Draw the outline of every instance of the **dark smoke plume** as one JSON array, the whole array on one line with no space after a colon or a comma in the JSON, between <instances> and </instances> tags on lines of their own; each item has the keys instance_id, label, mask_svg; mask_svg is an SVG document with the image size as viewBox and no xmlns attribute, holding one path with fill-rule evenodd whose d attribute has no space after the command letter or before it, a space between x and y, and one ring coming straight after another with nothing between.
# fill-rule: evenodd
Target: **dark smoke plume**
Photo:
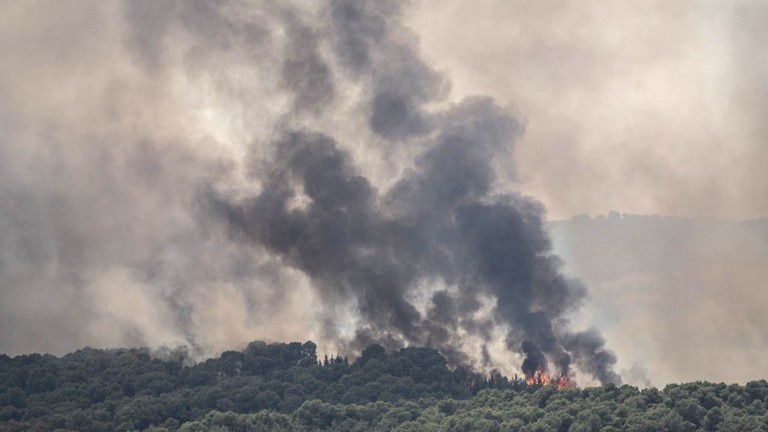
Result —
<instances>
[{"instance_id":1,"label":"dark smoke plume","mask_svg":"<svg viewBox=\"0 0 768 432\"><path fill-rule=\"evenodd\" d=\"M524 127L509 111L485 96L452 101L449 81L419 57L416 37L403 23L403 1L358 1L130 0L59 5L30 2L0 8L14 18L0 46L8 61L0 80L0 307L0 351L17 353L44 350L63 353L81 346L190 346L202 355L233 348L250 340L310 337L350 354L376 342L389 349L410 345L437 347L453 364L485 370L518 364L522 356L526 372L546 365L564 372L572 366L603 381L619 382L611 370L615 360L598 334L571 332L567 318L588 295L582 283L564 277L545 230L543 205L500 184L516 175L510 156Z\"/></svg>"},{"instance_id":2,"label":"dark smoke plume","mask_svg":"<svg viewBox=\"0 0 768 432\"><path fill-rule=\"evenodd\" d=\"M357 83L364 93L362 108L368 117L369 133L361 133L358 139L414 156L394 185L382 190L357 167L350 153L330 133L315 129L309 121L297 126L285 121L274 133L273 155L255 163L251 178L262 186L257 194L229 194L212 191L207 195L212 211L230 226L233 236L279 257L284 263L307 274L328 309L350 300L361 319L350 346L355 349L374 341L392 348L410 344L436 347L457 364L478 354L462 349L463 334L489 341L494 328L505 329L507 350L524 354L523 371L528 373L551 362L562 372L570 371L572 357L581 368L602 382L620 382L612 367L616 360L596 333L570 333L565 315L579 307L587 293L583 285L562 275L543 223L543 208L536 200L513 193L494 193L494 160L509 149L523 128L512 115L487 98L473 98L440 110L427 109L427 104L442 101L446 87L445 80L418 58L411 39L399 23L399 3L392 2L331 1L328 10L331 26L313 31L298 25L286 26L295 54L284 66L288 86L297 93L296 106L319 107L333 99L331 76ZM306 41L309 33L327 38L332 49L327 60ZM416 306L416 295L425 284L442 287L431 293L425 312ZM328 338L345 339L331 316L323 328ZM490 314L480 313L484 303L490 305ZM332 73L326 64L340 65Z\"/></svg>"}]
</instances>

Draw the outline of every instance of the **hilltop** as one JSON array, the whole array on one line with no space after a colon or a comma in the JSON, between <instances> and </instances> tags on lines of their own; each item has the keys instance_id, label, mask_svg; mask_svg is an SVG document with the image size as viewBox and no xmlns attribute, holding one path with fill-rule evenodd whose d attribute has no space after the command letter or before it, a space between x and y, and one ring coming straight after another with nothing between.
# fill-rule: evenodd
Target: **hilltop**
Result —
<instances>
[{"instance_id":1,"label":"hilltop","mask_svg":"<svg viewBox=\"0 0 768 432\"><path fill-rule=\"evenodd\" d=\"M701 431L762 430L768 423L765 406L768 395L768 384L764 380L749 382L745 386L701 382L668 385L663 389L608 385L601 387L558 390L551 386L527 386L521 378L496 375L481 377L460 368L449 370L445 358L432 348L409 347L388 354L378 345L369 346L353 363L340 356L318 359L314 342L269 344L253 341L242 351L226 351L218 357L191 365L183 350L155 352L145 349L83 349L62 357L34 354L14 357L0 356L0 427L4 431L128 431L139 430L164 431L390 431L653 431L658 430Z\"/></svg>"}]
</instances>

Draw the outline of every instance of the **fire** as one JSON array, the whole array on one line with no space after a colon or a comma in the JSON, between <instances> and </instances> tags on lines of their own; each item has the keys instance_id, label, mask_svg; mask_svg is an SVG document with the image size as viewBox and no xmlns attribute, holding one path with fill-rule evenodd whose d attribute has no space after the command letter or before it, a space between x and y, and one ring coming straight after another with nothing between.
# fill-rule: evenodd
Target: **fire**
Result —
<instances>
[{"instance_id":1,"label":"fire","mask_svg":"<svg viewBox=\"0 0 768 432\"><path fill-rule=\"evenodd\" d=\"M546 386L551 385L551 380L549 376L541 370L539 370L539 381L542 386Z\"/></svg>"},{"instance_id":2,"label":"fire","mask_svg":"<svg viewBox=\"0 0 768 432\"><path fill-rule=\"evenodd\" d=\"M544 386L554 385L557 390L567 389L571 389L575 387L575 385L570 375L566 373L561 374L558 376L549 376L541 367L533 373L527 376L524 381L527 386L539 385Z\"/></svg>"},{"instance_id":3,"label":"fire","mask_svg":"<svg viewBox=\"0 0 768 432\"><path fill-rule=\"evenodd\" d=\"M568 374L561 374L558 378L555 385L558 390L567 389L571 389L575 388L575 384L572 380L571 376Z\"/></svg>"}]
</instances>

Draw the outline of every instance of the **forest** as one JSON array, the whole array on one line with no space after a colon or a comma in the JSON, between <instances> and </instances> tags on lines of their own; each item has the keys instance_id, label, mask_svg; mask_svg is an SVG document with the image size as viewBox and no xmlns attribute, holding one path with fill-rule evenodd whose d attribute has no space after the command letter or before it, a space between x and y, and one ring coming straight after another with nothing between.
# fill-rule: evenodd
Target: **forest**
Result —
<instances>
[{"instance_id":1,"label":"forest","mask_svg":"<svg viewBox=\"0 0 768 432\"><path fill-rule=\"evenodd\" d=\"M480 431L749 431L768 430L768 384L764 379L743 385L701 382L666 385L663 390L622 385L558 390L551 386L527 385L518 377L480 376L461 368L450 369L441 353L430 348L408 347L388 354L380 345L370 345L352 362L341 356L318 358L315 343L268 343L251 342L243 351L228 351L215 358L193 364L184 350L115 349L105 350L86 348L60 357L36 354L12 357L0 355L0 431L446 431L457 432Z\"/></svg>"}]
</instances>

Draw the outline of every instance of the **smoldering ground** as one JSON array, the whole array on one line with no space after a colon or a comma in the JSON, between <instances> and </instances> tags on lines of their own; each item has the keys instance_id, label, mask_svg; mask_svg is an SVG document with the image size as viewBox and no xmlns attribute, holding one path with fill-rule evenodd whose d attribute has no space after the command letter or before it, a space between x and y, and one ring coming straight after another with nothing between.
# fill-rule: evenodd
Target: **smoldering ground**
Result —
<instances>
[{"instance_id":1,"label":"smoldering ground","mask_svg":"<svg viewBox=\"0 0 768 432\"><path fill-rule=\"evenodd\" d=\"M375 341L391 348L412 344L438 347L453 363L488 369L524 360L564 372L574 367L602 382L620 382L612 367L616 360L596 330L573 331L568 319L584 302L588 292L580 282L564 277L544 226L544 209L535 199L498 184L496 172L502 160L507 178L514 178L511 154L524 126L511 112L487 96L450 102L450 82L420 58L415 37L402 23L403 3L335 1L310 5L238 2L133 1L122 3L83 2L51 9L48 3L5 5L4 51L11 54L0 87L4 99L0 172L1 217L2 349L9 352L68 350L82 345L186 344L212 351L254 339L316 339L350 351Z\"/></svg>"}]
</instances>

